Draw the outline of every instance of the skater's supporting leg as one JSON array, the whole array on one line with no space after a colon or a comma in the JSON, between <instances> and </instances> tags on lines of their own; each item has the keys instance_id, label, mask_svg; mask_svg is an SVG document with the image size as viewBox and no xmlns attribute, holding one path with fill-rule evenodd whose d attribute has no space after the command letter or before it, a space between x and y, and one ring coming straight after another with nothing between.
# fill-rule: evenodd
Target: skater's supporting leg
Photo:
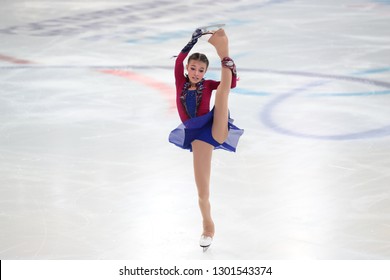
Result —
<instances>
[{"instance_id":1,"label":"skater's supporting leg","mask_svg":"<svg viewBox=\"0 0 390 280\"><path fill-rule=\"evenodd\" d=\"M228 100L232 79L232 71L228 68L222 66L221 73L221 80L216 92L215 102L214 117L212 131L212 135L214 139L218 142L222 144L226 139L228 135ZM220 29L208 40L216 49L218 55L222 61L224 58L229 57L228 40L226 35L224 31Z\"/></svg>"},{"instance_id":2,"label":"skater's supporting leg","mask_svg":"<svg viewBox=\"0 0 390 280\"><path fill-rule=\"evenodd\" d=\"M210 186L211 164L211 160L212 156L213 146L205 142L199 140L195 140L192 144L194 165L194 170L196 185L197 185L199 205L201 212L203 220L203 234L207 236L213 237L214 233L214 225L213 221L211 217L211 208L209 200L210 194Z\"/></svg>"}]
</instances>

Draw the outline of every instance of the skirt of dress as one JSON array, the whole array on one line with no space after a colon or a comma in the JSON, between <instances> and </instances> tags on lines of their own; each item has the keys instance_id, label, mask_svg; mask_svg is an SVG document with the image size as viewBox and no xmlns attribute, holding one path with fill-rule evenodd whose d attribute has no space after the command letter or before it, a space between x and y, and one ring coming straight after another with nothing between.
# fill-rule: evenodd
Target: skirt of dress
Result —
<instances>
[{"instance_id":1,"label":"skirt of dress","mask_svg":"<svg viewBox=\"0 0 390 280\"><path fill-rule=\"evenodd\" d=\"M186 121L180 125L170 133L168 141L183 149L187 149L192 151L192 142L195 140L201 140L210 144L216 149L223 149L228 151L235 152L238 144L239 139L245 130L236 127L233 123L233 119L229 117L228 124L228 136L225 142L221 144L216 141L212 136L212 128L214 113L214 108L210 112L202 116L192 118Z\"/></svg>"}]
</instances>

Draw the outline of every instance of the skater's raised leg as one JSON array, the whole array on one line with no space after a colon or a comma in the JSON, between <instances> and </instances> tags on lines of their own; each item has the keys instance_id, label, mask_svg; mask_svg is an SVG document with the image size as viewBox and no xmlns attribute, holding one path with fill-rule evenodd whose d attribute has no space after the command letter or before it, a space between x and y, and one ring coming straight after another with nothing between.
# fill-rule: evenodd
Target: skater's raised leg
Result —
<instances>
[{"instance_id":1,"label":"skater's raised leg","mask_svg":"<svg viewBox=\"0 0 390 280\"><path fill-rule=\"evenodd\" d=\"M221 60L222 65L221 74L221 80L216 92L214 113L214 117L212 131L212 135L214 139L218 142L222 144L226 139L228 135L228 99L230 91L232 79L232 70L224 66L224 63L226 63L226 59L229 59L229 54L228 39L223 29L218 29L208 41L216 48L217 53Z\"/></svg>"}]
</instances>

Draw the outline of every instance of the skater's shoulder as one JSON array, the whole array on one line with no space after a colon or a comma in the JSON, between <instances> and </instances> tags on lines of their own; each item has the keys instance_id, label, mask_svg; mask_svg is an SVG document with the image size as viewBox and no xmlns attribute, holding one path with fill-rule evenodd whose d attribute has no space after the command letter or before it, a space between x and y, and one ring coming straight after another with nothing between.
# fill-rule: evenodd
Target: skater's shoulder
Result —
<instances>
[{"instance_id":1,"label":"skater's shoulder","mask_svg":"<svg viewBox=\"0 0 390 280\"><path fill-rule=\"evenodd\" d=\"M218 81L211 79L205 79L204 84L205 88L208 87L212 89L216 89L220 83L220 81Z\"/></svg>"}]
</instances>

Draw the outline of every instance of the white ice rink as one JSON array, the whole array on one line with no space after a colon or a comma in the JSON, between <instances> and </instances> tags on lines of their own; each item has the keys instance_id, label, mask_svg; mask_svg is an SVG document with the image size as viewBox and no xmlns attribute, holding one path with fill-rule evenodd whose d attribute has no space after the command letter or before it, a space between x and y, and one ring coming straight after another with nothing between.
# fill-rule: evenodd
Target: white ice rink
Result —
<instances>
[{"instance_id":1,"label":"white ice rink","mask_svg":"<svg viewBox=\"0 0 390 280\"><path fill-rule=\"evenodd\" d=\"M119 1L1 0L0 17L0 259L170 259L193 260L268 259L272 260L309 259L390 259L390 1L348 0L287 0ZM245 130L236 154L217 150L213 156L211 199L216 228L215 240L211 248L204 254L198 244L201 231L201 220L192 170L192 154L168 143L168 133L179 124L175 101L172 57L187 43L195 27L224 21L240 79L237 88L231 92L229 108L236 125ZM206 53L212 64L205 78L219 79L219 62L213 48L203 39L192 50Z\"/></svg>"}]
</instances>

